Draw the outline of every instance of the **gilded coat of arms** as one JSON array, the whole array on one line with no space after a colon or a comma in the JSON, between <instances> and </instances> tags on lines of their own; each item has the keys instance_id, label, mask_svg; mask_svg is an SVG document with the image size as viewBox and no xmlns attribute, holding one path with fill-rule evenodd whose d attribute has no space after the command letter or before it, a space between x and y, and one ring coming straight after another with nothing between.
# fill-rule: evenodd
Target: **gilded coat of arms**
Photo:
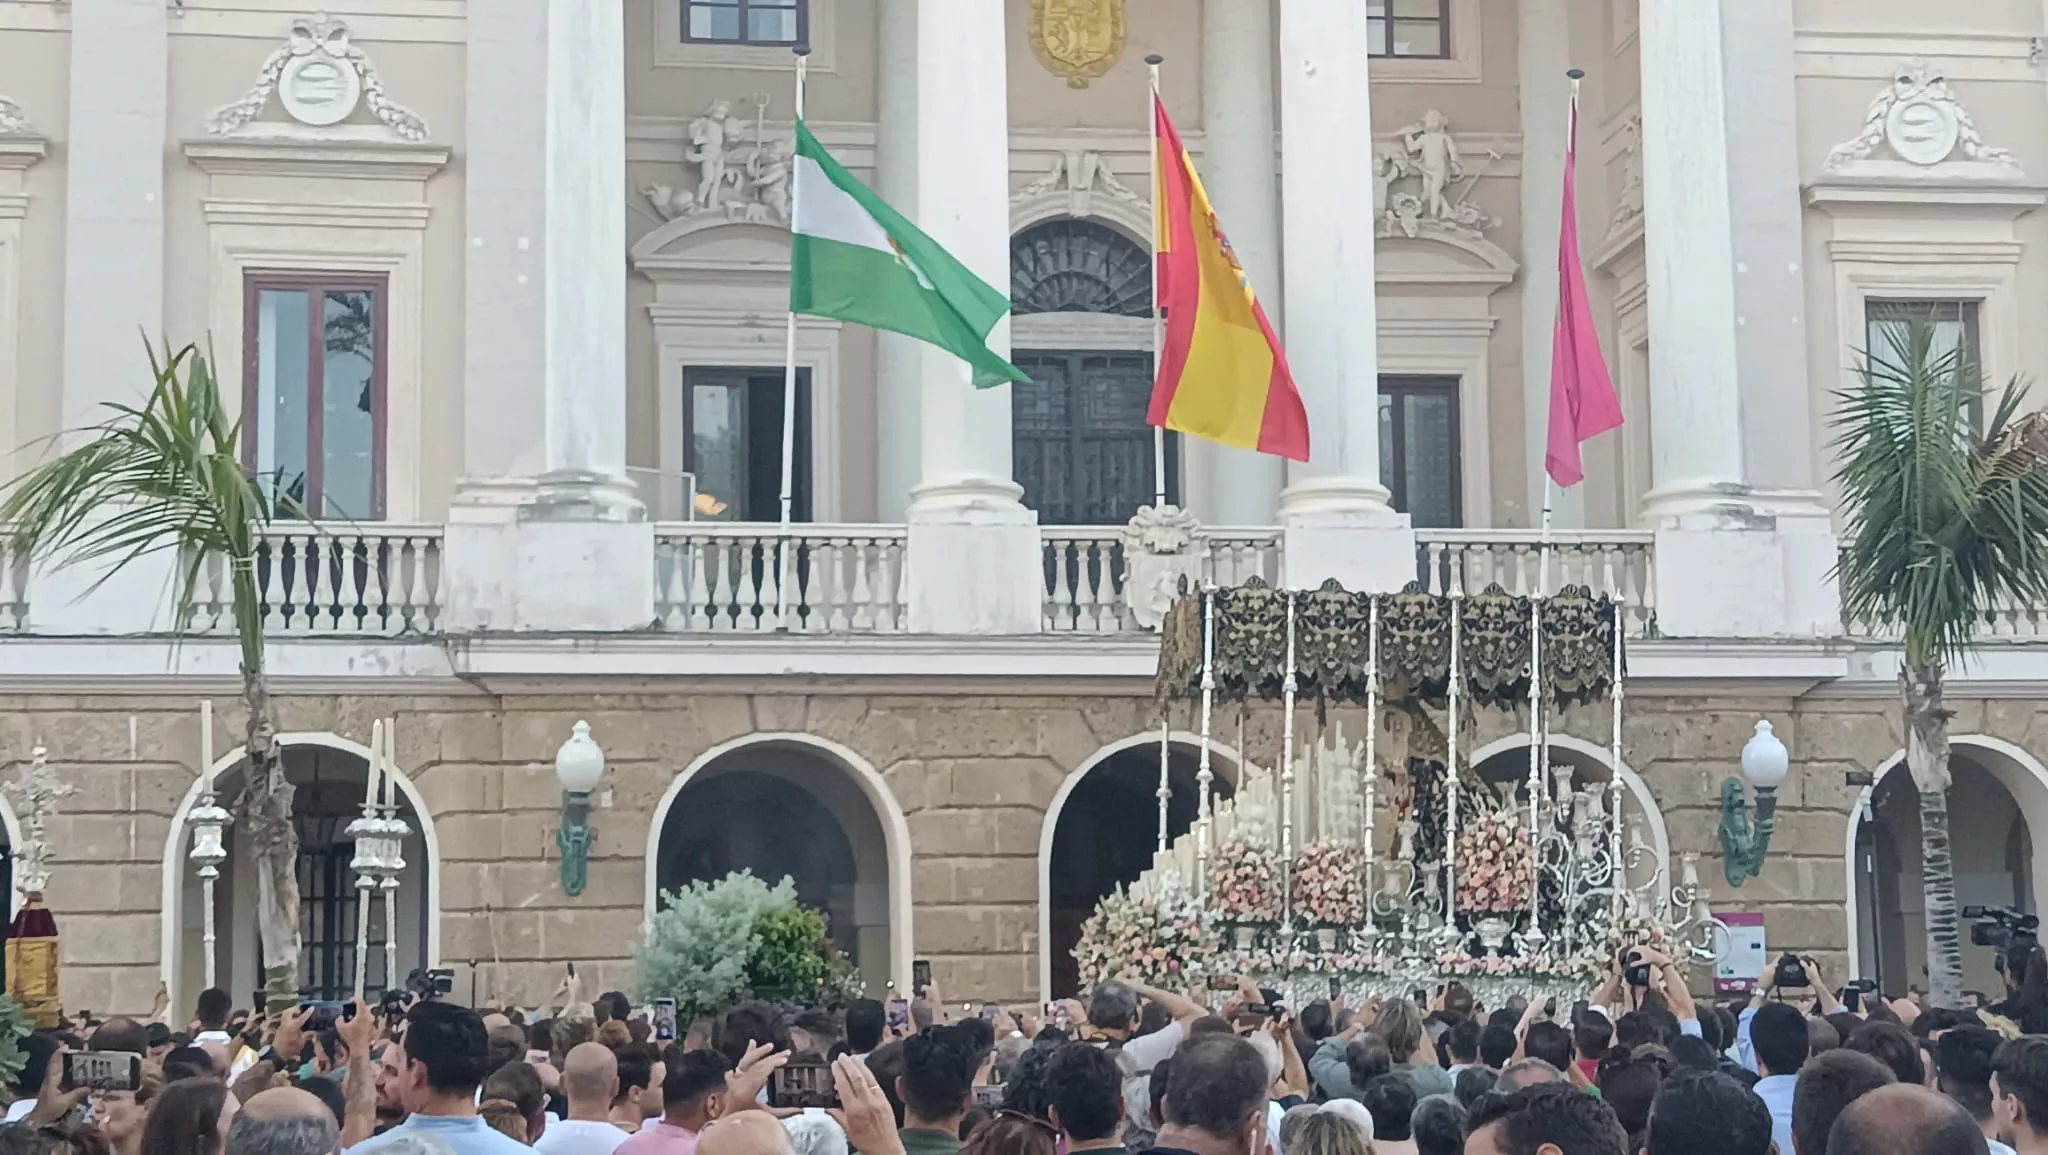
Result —
<instances>
[{"instance_id":1,"label":"gilded coat of arms","mask_svg":"<svg viewBox=\"0 0 2048 1155\"><path fill-rule=\"evenodd\" d=\"M1040 64L1051 74L1065 79L1071 88L1086 88L1090 80L1106 74L1119 60L1125 44L1124 0L1032 0L1031 43Z\"/></svg>"}]
</instances>

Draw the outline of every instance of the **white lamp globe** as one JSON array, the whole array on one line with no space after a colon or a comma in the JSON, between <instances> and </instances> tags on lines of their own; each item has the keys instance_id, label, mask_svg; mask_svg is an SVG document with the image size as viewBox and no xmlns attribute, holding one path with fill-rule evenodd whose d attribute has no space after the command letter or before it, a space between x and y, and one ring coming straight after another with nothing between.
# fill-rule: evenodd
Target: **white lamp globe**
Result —
<instances>
[{"instance_id":1,"label":"white lamp globe","mask_svg":"<svg viewBox=\"0 0 2048 1155\"><path fill-rule=\"evenodd\" d=\"M564 790L573 793L589 793L597 787L605 770L605 759L602 750L590 737L590 728L587 722L579 721L574 725L572 736L559 749L555 762L557 776Z\"/></svg>"},{"instance_id":2,"label":"white lamp globe","mask_svg":"<svg viewBox=\"0 0 2048 1155\"><path fill-rule=\"evenodd\" d=\"M1782 785L1789 773L1789 753L1785 745L1774 733L1771 723L1767 721L1757 721L1753 738L1746 743L1741 755L1741 764L1744 777L1754 786L1760 789L1774 789Z\"/></svg>"}]
</instances>

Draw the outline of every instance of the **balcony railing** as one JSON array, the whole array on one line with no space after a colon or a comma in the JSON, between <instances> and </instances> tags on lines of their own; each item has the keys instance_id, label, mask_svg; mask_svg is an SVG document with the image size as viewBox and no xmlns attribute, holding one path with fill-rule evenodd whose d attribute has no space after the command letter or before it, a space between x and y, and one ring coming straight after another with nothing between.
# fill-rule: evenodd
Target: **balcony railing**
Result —
<instances>
[{"instance_id":1,"label":"balcony railing","mask_svg":"<svg viewBox=\"0 0 2048 1155\"><path fill-rule=\"evenodd\" d=\"M1613 597L1624 605L1627 637L1653 636L1656 618L1652 533L1627 531L1561 531L1552 533L1547 578L1544 572L1542 535L1528 530L1422 530L1417 532L1418 578L1427 593L1478 593L1495 583L1512 595L1551 594L1566 585L1588 586L1594 594Z\"/></svg>"},{"instance_id":2,"label":"balcony railing","mask_svg":"<svg viewBox=\"0 0 2048 1155\"><path fill-rule=\"evenodd\" d=\"M886 633L902 631L907 626L904 559L907 530L904 526L803 525L792 528L785 562L778 526L698 522L656 526L656 608L659 627L674 632L766 633L781 630L814 633ZM781 595L784 570L790 586L786 599Z\"/></svg>"},{"instance_id":3,"label":"balcony railing","mask_svg":"<svg viewBox=\"0 0 2048 1155\"><path fill-rule=\"evenodd\" d=\"M443 526L378 524L352 527L270 525L260 542L255 574L266 633L293 635L352 635L389 636L433 633L439 628ZM217 557L201 564L189 628L202 634L234 631L229 566Z\"/></svg>"},{"instance_id":4,"label":"balcony railing","mask_svg":"<svg viewBox=\"0 0 2048 1155\"><path fill-rule=\"evenodd\" d=\"M1043 627L1047 632L1110 634L1141 631L1125 599L1126 561L1122 526L1100 527L1045 527L1042 532L1046 591ZM1199 580L1225 586L1240 584L1255 576L1277 584L1280 566L1280 531L1276 528L1202 528Z\"/></svg>"}]
</instances>

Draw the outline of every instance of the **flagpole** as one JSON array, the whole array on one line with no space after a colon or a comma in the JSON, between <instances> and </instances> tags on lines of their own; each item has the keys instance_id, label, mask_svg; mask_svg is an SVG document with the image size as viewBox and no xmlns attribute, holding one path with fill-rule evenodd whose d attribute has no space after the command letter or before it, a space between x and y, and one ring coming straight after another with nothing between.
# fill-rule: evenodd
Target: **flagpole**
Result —
<instances>
[{"instance_id":1,"label":"flagpole","mask_svg":"<svg viewBox=\"0 0 2048 1155\"><path fill-rule=\"evenodd\" d=\"M789 629L789 592L793 577L791 539L793 508L794 463L798 397L798 370L796 358L797 314L792 310L787 313L781 457L780 526L777 543L777 629ZM794 50L796 61L795 96L795 125L802 125L805 110L808 44L798 44ZM790 181L790 224L793 241L797 227L801 182L795 179L796 154L792 147Z\"/></svg>"},{"instance_id":2,"label":"flagpole","mask_svg":"<svg viewBox=\"0 0 2048 1155\"><path fill-rule=\"evenodd\" d=\"M1157 123L1157 103L1160 98L1160 70L1164 56L1154 53L1145 58L1150 73L1146 122L1151 143L1149 149L1151 180L1151 285L1154 371L1156 379L1158 371L1158 360L1163 343L1163 308L1159 299L1158 250L1160 195L1159 151L1160 141ZM1167 505L1166 432L1163 425L1154 425L1153 430L1154 509Z\"/></svg>"},{"instance_id":3,"label":"flagpole","mask_svg":"<svg viewBox=\"0 0 2048 1155\"><path fill-rule=\"evenodd\" d=\"M1544 488L1539 545L1539 580L1537 591L1538 597L1547 596L1550 564L1553 542L1553 510L1556 485L1547 465L1544 471ZM1571 163L1570 153L1575 145L1580 84L1585 75L1584 69L1572 68L1567 71L1570 87L1567 115L1567 164ZM1558 307L1564 308L1562 300ZM1557 387L1553 381L1552 390Z\"/></svg>"}]
</instances>

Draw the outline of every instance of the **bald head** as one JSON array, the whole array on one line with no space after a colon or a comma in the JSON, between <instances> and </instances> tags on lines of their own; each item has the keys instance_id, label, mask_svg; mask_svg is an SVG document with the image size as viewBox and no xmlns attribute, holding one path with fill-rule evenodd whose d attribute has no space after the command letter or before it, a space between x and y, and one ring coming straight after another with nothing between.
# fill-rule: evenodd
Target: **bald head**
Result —
<instances>
[{"instance_id":1,"label":"bald head","mask_svg":"<svg viewBox=\"0 0 2048 1155\"><path fill-rule=\"evenodd\" d=\"M1827 1145L1827 1155L1987 1155L1988 1147L1979 1125L1964 1107L1947 1097L1918 1086L1900 1084L1881 1087L1859 1097L1845 1108L1833 1127Z\"/></svg>"},{"instance_id":2,"label":"bald head","mask_svg":"<svg viewBox=\"0 0 2048 1155\"><path fill-rule=\"evenodd\" d=\"M586 1042L574 1046L566 1055L562 1075L562 1085L573 1113L582 1106L600 1111L608 1110L616 1096L619 1078L617 1060L611 1050L596 1042Z\"/></svg>"},{"instance_id":3,"label":"bald head","mask_svg":"<svg viewBox=\"0 0 2048 1155\"><path fill-rule=\"evenodd\" d=\"M249 1098L230 1126L225 1155L328 1155L338 1149L339 1133L333 1112L312 1093L293 1087L278 1087L265 1090Z\"/></svg>"},{"instance_id":4,"label":"bald head","mask_svg":"<svg viewBox=\"0 0 2048 1155\"><path fill-rule=\"evenodd\" d=\"M778 1119L764 1111L744 1110L712 1122L701 1134L697 1147L698 1155L795 1155L794 1146L786 1129Z\"/></svg>"}]
</instances>

